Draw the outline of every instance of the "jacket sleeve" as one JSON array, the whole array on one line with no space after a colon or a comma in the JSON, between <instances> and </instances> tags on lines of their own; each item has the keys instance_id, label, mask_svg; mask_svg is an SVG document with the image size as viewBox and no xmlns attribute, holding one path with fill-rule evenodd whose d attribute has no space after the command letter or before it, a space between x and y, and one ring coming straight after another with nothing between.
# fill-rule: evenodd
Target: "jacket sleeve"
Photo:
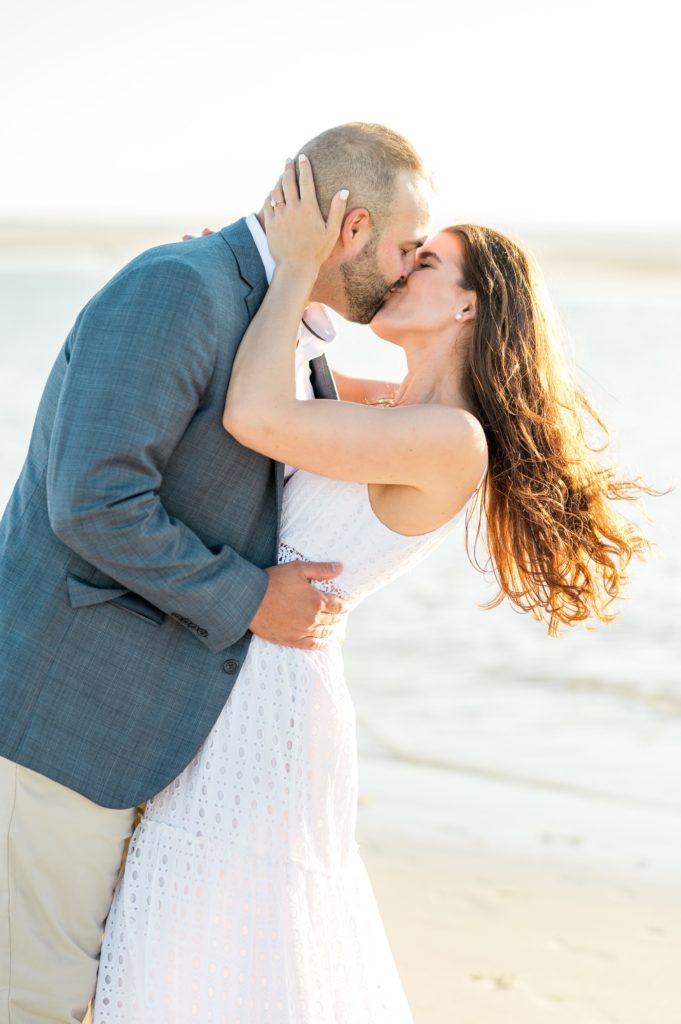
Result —
<instances>
[{"instance_id":1,"label":"jacket sleeve","mask_svg":"<svg viewBox=\"0 0 681 1024\"><path fill-rule=\"evenodd\" d=\"M236 642L246 631L267 589L267 574L226 545L209 549L191 529L167 513L158 494L166 464L193 415L210 380L218 351L214 303L201 275L176 256L158 256L145 263L130 265L92 299L81 315L67 347L68 363L54 423L47 469L48 512L53 531L61 541L93 565L183 623L214 653Z\"/></svg>"}]
</instances>

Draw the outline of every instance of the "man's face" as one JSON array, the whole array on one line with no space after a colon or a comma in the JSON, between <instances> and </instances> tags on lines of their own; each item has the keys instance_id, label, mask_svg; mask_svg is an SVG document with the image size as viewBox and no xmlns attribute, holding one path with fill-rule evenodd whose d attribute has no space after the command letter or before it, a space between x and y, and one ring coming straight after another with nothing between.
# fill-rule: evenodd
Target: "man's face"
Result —
<instances>
[{"instance_id":1,"label":"man's face","mask_svg":"<svg viewBox=\"0 0 681 1024\"><path fill-rule=\"evenodd\" d=\"M375 232L358 255L340 265L347 306L346 318L357 323L369 323L382 304L389 290L399 282L406 280L414 268L417 249L426 239L429 217L427 188L422 180L404 174L398 181L397 193L391 214L379 236Z\"/></svg>"}]
</instances>

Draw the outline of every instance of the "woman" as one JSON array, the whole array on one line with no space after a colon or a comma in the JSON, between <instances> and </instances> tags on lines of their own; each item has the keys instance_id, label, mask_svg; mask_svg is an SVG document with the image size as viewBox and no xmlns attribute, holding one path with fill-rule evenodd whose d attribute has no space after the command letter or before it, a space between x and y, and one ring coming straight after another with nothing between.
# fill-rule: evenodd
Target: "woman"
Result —
<instances>
[{"instance_id":1,"label":"woman","mask_svg":"<svg viewBox=\"0 0 681 1024\"><path fill-rule=\"evenodd\" d=\"M288 165L266 210L268 239L278 270L237 354L225 406L224 425L241 443L299 468L285 488L279 561L342 556L343 571L332 583L353 605L437 548L476 494L485 512L489 549L502 595L546 621L550 631L593 615L607 621L632 555L643 556L647 542L612 508L612 499L636 496L638 483L621 481L593 460L579 413L596 414L569 380L550 337L530 262L514 243L489 229L465 226L445 230L426 243L405 286L392 292L371 324L375 333L404 347L410 369L389 408L345 401L296 401L293 357L297 330L310 288L339 233L348 193L336 195L326 224L319 212L309 165ZM354 707L343 678L340 637L335 631L314 651L284 648L253 638L239 682L204 746L178 779L150 801L132 844L107 924L95 1004L95 1024L200 1020L248 1024L409 1024L412 1020L355 838L357 767Z\"/></svg>"}]
</instances>

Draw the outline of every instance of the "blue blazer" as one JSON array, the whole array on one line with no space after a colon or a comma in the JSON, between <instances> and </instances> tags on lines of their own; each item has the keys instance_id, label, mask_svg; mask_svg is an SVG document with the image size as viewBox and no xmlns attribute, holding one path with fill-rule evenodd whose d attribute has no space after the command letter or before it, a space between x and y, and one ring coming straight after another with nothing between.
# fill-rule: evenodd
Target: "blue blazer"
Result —
<instances>
[{"instance_id":1,"label":"blue blazer","mask_svg":"<svg viewBox=\"0 0 681 1024\"><path fill-rule=\"evenodd\" d=\"M224 401L235 352L268 287L263 265L244 219L211 236L150 249L125 266L82 310L52 368L39 405L26 460L0 524L0 754L112 808L131 807L159 791L184 769L208 734L236 682L252 636L247 630L267 587L264 568L276 563L284 466L240 445L222 427ZM312 381L317 397L338 397L324 357L312 361Z\"/></svg>"}]
</instances>

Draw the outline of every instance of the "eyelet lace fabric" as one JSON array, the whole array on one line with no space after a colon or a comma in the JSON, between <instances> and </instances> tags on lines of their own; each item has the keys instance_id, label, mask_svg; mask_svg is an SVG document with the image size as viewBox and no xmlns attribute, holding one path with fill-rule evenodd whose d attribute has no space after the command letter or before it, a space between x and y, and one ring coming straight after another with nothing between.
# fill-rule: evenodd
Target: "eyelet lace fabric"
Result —
<instances>
[{"instance_id":1,"label":"eyelet lace fabric","mask_svg":"<svg viewBox=\"0 0 681 1024\"><path fill-rule=\"evenodd\" d=\"M278 564L283 564L298 560L308 562L313 560L287 543L280 542L278 552ZM323 592L333 594L347 601L350 600L350 595L340 586L333 580L320 580L313 581L313 585Z\"/></svg>"},{"instance_id":2,"label":"eyelet lace fabric","mask_svg":"<svg viewBox=\"0 0 681 1024\"><path fill-rule=\"evenodd\" d=\"M355 836L358 787L355 708L343 675L342 649L335 635L318 651L280 647L254 637L236 683L207 740L181 775L150 801L132 839L125 871L116 890L104 937L94 1009L94 1024L185 1024L193 1020L218 1024L414 1024ZM298 471L285 486L279 561L341 561L344 571L334 580L315 584L356 604L419 561L441 541L458 518L423 537L404 537L386 529L373 514L365 485L340 482Z\"/></svg>"}]
</instances>

